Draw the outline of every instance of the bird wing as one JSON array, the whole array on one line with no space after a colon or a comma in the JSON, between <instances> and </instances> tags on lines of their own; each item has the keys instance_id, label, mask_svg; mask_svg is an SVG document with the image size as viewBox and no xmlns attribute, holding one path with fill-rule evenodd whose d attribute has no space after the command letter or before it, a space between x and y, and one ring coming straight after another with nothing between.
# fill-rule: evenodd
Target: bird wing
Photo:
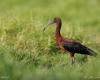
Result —
<instances>
[{"instance_id":1,"label":"bird wing","mask_svg":"<svg viewBox=\"0 0 100 80\"><path fill-rule=\"evenodd\" d=\"M63 44L64 49L67 50L72 53L77 53L84 54L88 55L95 56L96 53L90 49L86 47L80 43L74 42L68 42L70 43L67 42Z\"/></svg>"},{"instance_id":2,"label":"bird wing","mask_svg":"<svg viewBox=\"0 0 100 80\"><path fill-rule=\"evenodd\" d=\"M84 47L78 43L72 42L67 42L69 43L64 43L63 46L66 50L71 51L69 52L77 53L84 50Z\"/></svg>"}]
</instances>

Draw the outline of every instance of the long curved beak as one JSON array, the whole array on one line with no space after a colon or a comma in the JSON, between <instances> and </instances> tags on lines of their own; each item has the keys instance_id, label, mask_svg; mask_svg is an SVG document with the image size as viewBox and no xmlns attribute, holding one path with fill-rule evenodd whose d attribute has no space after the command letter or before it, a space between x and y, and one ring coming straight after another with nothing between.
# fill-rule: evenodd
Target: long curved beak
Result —
<instances>
[{"instance_id":1,"label":"long curved beak","mask_svg":"<svg viewBox=\"0 0 100 80\"><path fill-rule=\"evenodd\" d=\"M43 29L44 32L48 27L50 25L54 23L54 21L53 20L49 20L47 24Z\"/></svg>"}]
</instances>

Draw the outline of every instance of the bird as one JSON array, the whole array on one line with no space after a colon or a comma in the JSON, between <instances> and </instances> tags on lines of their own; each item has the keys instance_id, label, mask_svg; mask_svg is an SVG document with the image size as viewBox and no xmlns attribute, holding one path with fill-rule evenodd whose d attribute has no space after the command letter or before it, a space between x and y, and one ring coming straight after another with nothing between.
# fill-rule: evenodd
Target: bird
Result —
<instances>
[{"instance_id":1,"label":"bird","mask_svg":"<svg viewBox=\"0 0 100 80\"><path fill-rule=\"evenodd\" d=\"M53 19L49 20L48 24L43 28L43 31L45 31L48 26L52 24L55 24L56 25L55 38L57 44L60 49L64 51L69 53L71 57L71 63L73 64L75 61L75 57L74 57L76 53L81 54L87 56L88 55L92 56L96 56L98 54L96 52L89 48L84 45L78 41L72 39L66 38L63 37L60 32L62 24L62 21L60 17L54 17Z\"/></svg>"}]
</instances>

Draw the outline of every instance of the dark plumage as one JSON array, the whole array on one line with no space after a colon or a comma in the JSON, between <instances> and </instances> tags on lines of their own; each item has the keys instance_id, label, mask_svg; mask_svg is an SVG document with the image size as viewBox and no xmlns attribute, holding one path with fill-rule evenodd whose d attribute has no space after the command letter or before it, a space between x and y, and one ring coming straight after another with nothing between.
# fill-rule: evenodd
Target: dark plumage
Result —
<instances>
[{"instance_id":1,"label":"dark plumage","mask_svg":"<svg viewBox=\"0 0 100 80\"><path fill-rule=\"evenodd\" d=\"M71 43L64 42L63 46L65 50L67 50L72 53L74 54L75 53L83 54L92 56L96 56L96 53L92 50L79 43L75 42L71 42Z\"/></svg>"},{"instance_id":2,"label":"dark plumage","mask_svg":"<svg viewBox=\"0 0 100 80\"><path fill-rule=\"evenodd\" d=\"M56 42L60 49L65 50L63 51L68 51L70 54L72 58L72 64L74 61L74 54L77 53L86 55L95 56L96 56L96 53L94 51L83 45L81 43L71 39L66 39L61 36L60 31L62 23L60 18L57 17L52 20L48 22L50 23L48 23L47 26L54 23L56 24L56 33L55 31ZM45 28L44 29L45 31Z\"/></svg>"}]
</instances>

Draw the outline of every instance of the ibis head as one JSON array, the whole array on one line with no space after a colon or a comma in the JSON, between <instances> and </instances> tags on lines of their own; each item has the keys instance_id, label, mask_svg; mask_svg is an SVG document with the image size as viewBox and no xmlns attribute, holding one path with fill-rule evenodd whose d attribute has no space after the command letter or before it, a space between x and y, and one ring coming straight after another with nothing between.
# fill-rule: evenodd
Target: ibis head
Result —
<instances>
[{"instance_id":1,"label":"ibis head","mask_svg":"<svg viewBox=\"0 0 100 80\"><path fill-rule=\"evenodd\" d=\"M47 24L44 28L43 31L45 31L47 27L48 27L52 24L57 23L55 24L61 23L61 19L59 17L55 17L55 18L49 20Z\"/></svg>"}]
</instances>

